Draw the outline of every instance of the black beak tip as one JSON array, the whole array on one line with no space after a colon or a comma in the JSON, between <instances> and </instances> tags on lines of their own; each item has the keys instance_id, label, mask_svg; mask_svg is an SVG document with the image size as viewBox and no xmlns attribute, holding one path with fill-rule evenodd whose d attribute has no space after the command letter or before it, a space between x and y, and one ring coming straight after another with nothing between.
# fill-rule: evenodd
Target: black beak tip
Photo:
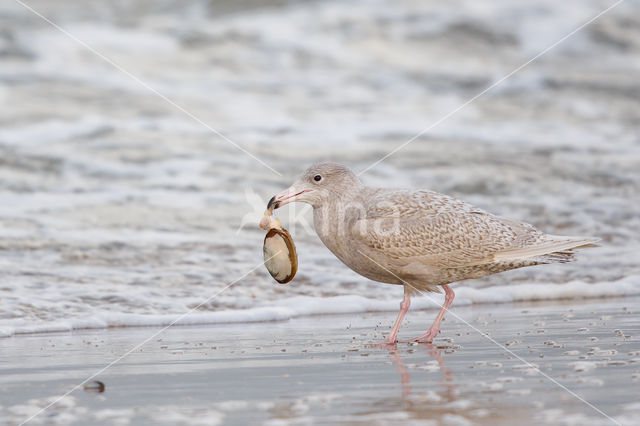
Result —
<instances>
[{"instance_id":1,"label":"black beak tip","mask_svg":"<svg viewBox=\"0 0 640 426\"><path fill-rule=\"evenodd\" d=\"M267 205L267 209L276 209L280 206L279 205L275 200L276 197L274 195L269 201Z\"/></svg>"}]
</instances>

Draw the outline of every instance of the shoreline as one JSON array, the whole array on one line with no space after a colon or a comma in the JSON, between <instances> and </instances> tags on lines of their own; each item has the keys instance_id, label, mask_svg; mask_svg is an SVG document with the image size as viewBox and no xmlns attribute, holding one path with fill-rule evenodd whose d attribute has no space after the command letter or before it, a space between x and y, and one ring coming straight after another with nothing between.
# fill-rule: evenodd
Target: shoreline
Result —
<instances>
[{"instance_id":1,"label":"shoreline","mask_svg":"<svg viewBox=\"0 0 640 426\"><path fill-rule=\"evenodd\" d=\"M323 423L360 424L374 420L394 424L415 421L466 424L508 424L514 412L521 414L524 424L554 424L573 418L585 425L612 424L607 419L538 373L537 368L620 422L628 425L640 412L640 401L634 392L640 378L640 326L637 297L603 301L455 306L452 311L521 358L517 359L451 315L446 316L442 332L432 345L399 344L392 350L369 345L382 339L389 329L396 313L362 313L351 315L324 315L283 322L170 327L95 378L106 385L103 393L77 390L28 424L52 423L65 424L189 424L195 419L205 424L280 424ZM147 327L25 335L18 339L0 339L0 422L16 424L154 334ZM434 318L432 311L416 311L404 322L400 338L407 338L422 333Z\"/></svg>"},{"instance_id":2,"label":"shoreline","mask_svg":"<svg viewBox=\"0 0 640 426\"><path fill-rule=\"evenodd\" d=\"M84 330L107 330L123 328L211 325L222 324L244 324L287 321L291 319L327 315L397 312L399 300L389 300L371 299L356 295L317 297L297 296L266 302L261 306L244 309L229 309L218 311L189 311L173 314L140 314L103 312L89 318L79 318L39 325L0 325L0 339L21 335L63 333ZM522 284L510 286L494 286L482 288L466 287L454 288L457 296L453 306L496 305L503 304L572 302L640 297L640 277L630 276L609 283L591 284L580 282L572 282L560 284ZM442 303L442 294L430 293L426 296L414 297L411 311L430 311L441 307L435 303ZM547 298L541 297L546 289ZM518 299L518 289L522 298ZM581 292L587 295L578 296Z\"/></svg>"}]
</instances>

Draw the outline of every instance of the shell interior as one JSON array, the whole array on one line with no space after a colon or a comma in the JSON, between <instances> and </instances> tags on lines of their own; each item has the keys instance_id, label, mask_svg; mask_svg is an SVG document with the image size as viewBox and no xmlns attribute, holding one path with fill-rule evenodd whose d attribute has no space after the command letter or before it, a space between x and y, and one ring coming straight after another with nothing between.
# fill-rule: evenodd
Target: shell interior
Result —
<instances>
[{"instance_id":1,"label":"shell interior","mask_svg":"<svg viewBox=\"0 0 640 426\"><path fill-rule=\"evenodd\" d=\"M274 279L281 284L287 283L293 279L297 271L297 256L294 243L289 233L284 229L278 229L274 228L269 230L264 240L263 251L266 268Z\"/></svg>"}]
</instances>

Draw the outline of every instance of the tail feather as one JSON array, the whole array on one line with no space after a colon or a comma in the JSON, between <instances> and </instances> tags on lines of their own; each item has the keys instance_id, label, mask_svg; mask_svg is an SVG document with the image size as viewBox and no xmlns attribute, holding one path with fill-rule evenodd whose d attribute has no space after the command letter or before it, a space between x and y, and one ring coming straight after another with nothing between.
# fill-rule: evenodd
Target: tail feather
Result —
<instances>
[{"instance_id":1,"label":"tail feather","mask_svg":"<svg viewBox=\"0 0 640 426\"><path fill-rule=\"evenodd\" d=\"M534 259L539 259L541 263L546 263L544 264L553 263L568 263L576 260L575 252L571 251L561 251L559 252L555 252L548 254L536 258Z\"/></svg>"},{"instance_id":2,"label":"tail feather","mask_svg":"<svg viewBox=\"0 0 640 426\"><path fill-rule=\"evenodd\" d=\"M536 257L541 257L550 259L557 259L552 261L557 262L564 258L565 262L571 260L572 250L595 246L599 239L593 238L571 237L548 235L547 238L538 244L533 245L520 248L504 250L493 254L493 261L506 261Z\"/></svg>"}]
</instances>

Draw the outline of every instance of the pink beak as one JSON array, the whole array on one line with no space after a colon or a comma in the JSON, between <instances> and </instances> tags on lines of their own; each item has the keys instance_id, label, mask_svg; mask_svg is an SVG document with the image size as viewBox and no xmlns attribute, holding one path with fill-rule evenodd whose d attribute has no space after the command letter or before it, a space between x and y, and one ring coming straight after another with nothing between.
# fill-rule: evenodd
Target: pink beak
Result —
<instances>
[{"instance_id":1,"label":"pink beak","mask_svg":"<svg viewBox=\"0 0 640 426\"><path fill-rule=\"evenodd\" d=\"M276 209L281 207L289 203L294 202L298 198L304 193L311 190L307 190L297 191L294 187L290 187L271 198L268 204L267 208L269 209L273 204L273 208Z\"/></svg>"}]
</instances>

